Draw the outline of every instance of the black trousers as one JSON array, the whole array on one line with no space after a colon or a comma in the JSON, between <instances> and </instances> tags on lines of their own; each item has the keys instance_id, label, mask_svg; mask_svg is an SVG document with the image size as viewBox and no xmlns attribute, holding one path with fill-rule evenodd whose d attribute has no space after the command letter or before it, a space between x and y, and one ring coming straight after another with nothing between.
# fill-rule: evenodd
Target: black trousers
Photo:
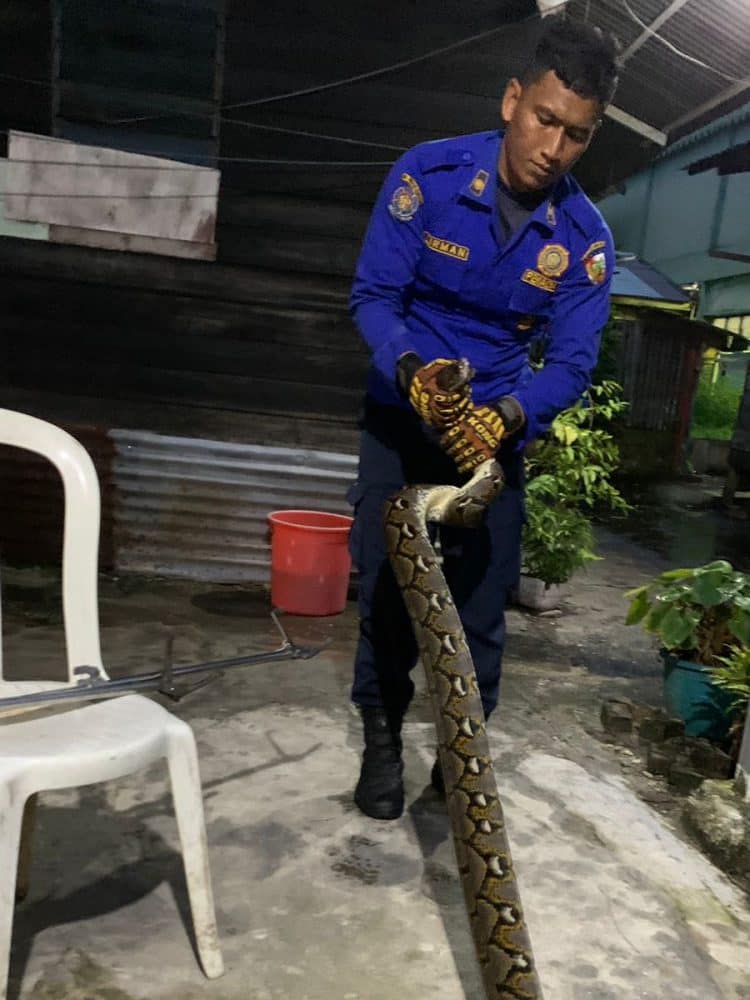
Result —
<instances>
[{"instance_id":1,"label":"black trousers","mask_svg":"<svg viewBox=\"0 0 750 1000\"><path fill-rule=\"evenodd\" d=\"M348 495L356 511L350 537L351 556L359 571L360 631L355 660L352 700L360 706L384 706L389 712L404 713L415 691L410 675L418 655L411 624L386 555L382 508L388 497L408 483L462 483L453 463L439 447L436 435L410 410L380 405L368 397L363 416L358 478ZM445 577L460 615L477 674L486 717L497 705L505 634L505 606L508 589L517 582L520 568L520 540L523 517L522 457L507 446L499 454L506 476L506 487L487 510L480 528L468 529L440 526L439 531Z\"/></svg>"}]
</instances>

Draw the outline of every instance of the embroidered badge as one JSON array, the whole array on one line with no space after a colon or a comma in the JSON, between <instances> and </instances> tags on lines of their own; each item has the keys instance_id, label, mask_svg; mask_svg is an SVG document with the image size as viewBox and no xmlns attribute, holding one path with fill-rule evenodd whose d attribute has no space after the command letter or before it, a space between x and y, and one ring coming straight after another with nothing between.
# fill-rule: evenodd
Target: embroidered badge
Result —
<instances>
[{"instance_id":1,"label":"embroidered badge","mask_svg":"<svg viewBox=\"0 0 750 1000\"><path fill-rule=\"evenodd\" d=\"M607 274L606 256L603 249L597 249L597 244L593 244L583 259L583 263L588 277L591 282L596 285L600 285L605 281ZM604 247L603 242L599 246Z\"/></svg>"},{"instance_id":2,"label":"embroidered badge","mask_svg":"<svg viewBox=\"0 0 750 1000\"><path fill-rule=\"evenodd\" d=\"M560 244L547 244L541 250L538 255L537 262L537 269L544 275L551 278L558 278L568 269L570 256L568 250Z\"/></svg>"},{"instance_id":3,"label":"embroidered badge","mask_svg":"<svg viewBox=\"0 0 750 1000\"><path fill-rule=\"evenodd\" d=\"M435 236L425 231L424 234L424 242L427 247L434 251L454 258L463 261L468 260L470 255L470 248Z\"/></svg>"},{"instance_id":4,"label":"embroidered badge","mask_svg":"<svg viewBox=\"0 0 750 1000\"><path fill-rule=\"evenodd\" d=\"M582 256L581 260L585 260L584 259L598 250L606 248L606 242L603 240L598 240L591 244Z\"/></svg>"},{"instance_id":5,"label":"embroidered badge","mask_svg":"<svg viewBox=\"0 0 750 1000\"><path fill-rule=\"evenodd\" d=\"M424 200L421 190L417 181L408 173L403 173L401 176L401 180L407 185L415 196L420 204L423 204Z\"/></svg>"},{"instance_id":6,"label":"embroidered badge","mask_svg":"<svg viewBox=\"0 0 750 1000\"><path fill-rule=\"evenodd\" d=\"M401 186L395 190L388 205L388 209L391 215L396 219L400 221L408 221L412 219L416 213L419 207L419 200L416 194L407 186Z\"/></svg>"},{"instance_id":7,"label":"embroidered badge","mask_svg":"<svg viewBox=\"0 0 750 1000\"><path fill-rule=\"evenodd\" d=\"M470 183L469 188L473 194L479 197L482 195L489 179L489 173L481 168L476 174Z\"/></svg>"},{"instance_id":8,"label":"embroidered badge","mask_svg":"<svg viewBox=\"0 0 750 1000\"><path fill-rule=\"evenodd\" d=\"M522 275L521 280L528 284L542 289L551 293L555 292L559 283L551 278L534 270L526 269Z\"/></svg>"}]
</instances>

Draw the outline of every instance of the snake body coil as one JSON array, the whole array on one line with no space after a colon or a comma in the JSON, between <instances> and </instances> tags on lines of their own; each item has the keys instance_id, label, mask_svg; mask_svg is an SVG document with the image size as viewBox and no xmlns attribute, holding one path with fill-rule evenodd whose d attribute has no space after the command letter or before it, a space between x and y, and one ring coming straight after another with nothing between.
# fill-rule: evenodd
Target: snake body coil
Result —
<instances>
[{"instance_id":1,"label":"snake body coil","mask_svg":"<svg viewBox=\"0 0 750 1000\"><path fill-rule=\"evenodd\" d=\"M404 488L386 503L385 528L389 557L411 619L426 674L436 724L440 756L459 871L487 997L496 1000L541 1000L542 994L523 913L485 728L484 715L472 659L458 614L427 532L427 521L467 527L477 526L488 504L503 489L502 471L495 461L487 461L465 486L417 486Z\"/></svg>"}]
</instances>

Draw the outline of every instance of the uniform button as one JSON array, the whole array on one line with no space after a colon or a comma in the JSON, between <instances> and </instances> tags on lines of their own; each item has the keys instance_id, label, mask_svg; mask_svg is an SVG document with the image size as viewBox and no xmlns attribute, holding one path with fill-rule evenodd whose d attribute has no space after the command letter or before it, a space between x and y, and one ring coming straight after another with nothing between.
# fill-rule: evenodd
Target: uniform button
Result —
<instances>
[{"instance_id":1,"label":"uniform button","mask_svg":"<svg viewBox=\"0 0 750 1000\"><path fill-rule=\"evenodd\" d=\"M462 158L464 162L470 162L472 159L472 154L467 151L462 154Z\"/></svg>"}]
</instances>

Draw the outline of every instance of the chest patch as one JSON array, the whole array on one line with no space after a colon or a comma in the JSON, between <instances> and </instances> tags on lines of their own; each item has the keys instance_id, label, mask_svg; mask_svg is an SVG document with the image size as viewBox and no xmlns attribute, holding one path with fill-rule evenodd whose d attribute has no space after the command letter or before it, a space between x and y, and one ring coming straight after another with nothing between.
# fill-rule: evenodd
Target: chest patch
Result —
<instances>
[{"instance_id":1,"label":"chest patch","mask_svg":"<svg viewBox=\"0 0 750 1000\"><path fill-rule=\"evenodd\" d=\"M424 243L430 249L438 253L463 261L468 261L470 254L470 248L435 236L426 231L424 233Z\"/></svg>"},{"instance_id":2,"label":"chest patch","mask_svg":"<svg viewBox=\"0 0 750 1000\"><path fill-rule=\"evenodd\" d=\"M537 260L537 269L541 274L551 278L558 278L566 271L569 265L570 255L568 250L560 244L551 243L546 245L540 250Z\"/></svg>"}]
</instances>

